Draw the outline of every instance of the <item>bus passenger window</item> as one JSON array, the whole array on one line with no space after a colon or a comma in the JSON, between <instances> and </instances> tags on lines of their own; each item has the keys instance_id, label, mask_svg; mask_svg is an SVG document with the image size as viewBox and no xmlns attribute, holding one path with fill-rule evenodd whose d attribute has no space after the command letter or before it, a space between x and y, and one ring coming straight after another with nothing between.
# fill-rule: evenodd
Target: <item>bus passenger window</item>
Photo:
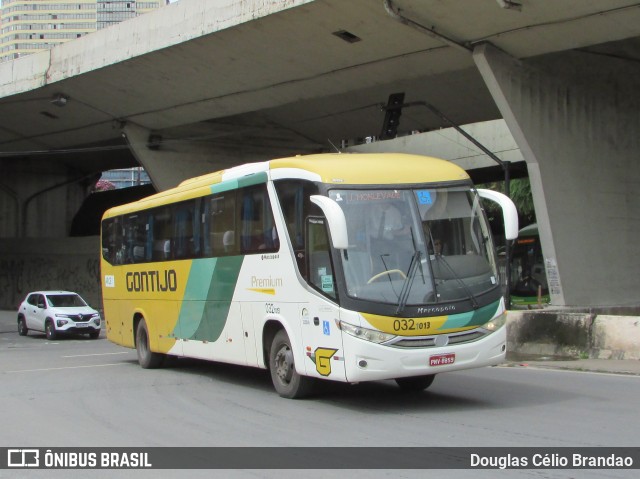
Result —
<instances>
[{"instance_id":1,"label":"bus passenger window","mask_svg":"<svg viewBox=\"0 0 640 479\"><path fill-rule=\"evenodd\" d=\"M179 205L176 211L175 220L175 229L174 240L175 249L174 254L176 259L183 259L193 257L193 206L190 201L189 203Z\"/></svg>"},{"instance_id":2,"label":"bus passenger window","mask_svg":"<svg viewBox=\"0 0 640 479\"><path fill-rule=\"evenodd\" d=\"M165 261L172 259L172 240L173 232L171 207L165 206L153 210L153 227L152 232L153 242L152 261Z\"/></svg>"},{"instance_id":3,"label":"bus passenger window","mask_svg":"<svg viewBox=\"0 0 640 479\"><path fill-rule=\"evenodd\" d=\"M239 254L239 244L237 238L235 192L231 191L218 196L212 197L209 200L208 214L209 220L204 234L208 239L211 249L211 253L214 257L233 255Z\"/></svg>"},{"instance_id":4,"label":"bus passenger window","mask_svg":"<svg viewBox=\"0 0 640 479\"><path fill-rule=\"evenodd\" d=\"M139 263L146 261L147 233L148 229L147 218L148 216L146 212L142 212L125 217L123 222L124 236L124 256L123 260L124 264Z\"/></svg>"},{"instance_id":5,"label":"bus passenger window","mask_svg":"<svg viewBox=\"0 0 640 479\"><path fill-rule=\"evenodd\" d=\"M241 216L240 245L242 253L248 254L253 253L262 253L272 251L277 251L279 247L278 235L275 226L271 207L265 185L259 185L246 188L240 191L241 199Z\"/></svg>"}]
</instances>

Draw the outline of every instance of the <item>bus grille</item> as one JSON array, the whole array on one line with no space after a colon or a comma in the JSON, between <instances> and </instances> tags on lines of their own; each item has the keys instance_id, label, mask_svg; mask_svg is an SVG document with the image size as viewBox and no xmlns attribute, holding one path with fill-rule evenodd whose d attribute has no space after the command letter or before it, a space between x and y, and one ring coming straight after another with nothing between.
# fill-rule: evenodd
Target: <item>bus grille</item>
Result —
<instances>
[{"instance_id":1,"label":"bus grille","mask_svg":"<svg viewBox=\"0 0 640 479\"><path fill-rule=\"evenodd\" d=\"M385 344L392 347L403 348L426 348L435 347L439 345L445 346L448 345L461 344L475 341L483 337L488 333L483 330L479 329L446 335L423 337L399 337ZM448 341L446 344L442 344L440 339L436 345L437 338L441 336L448 336Z\"/></svg>"}]
</instances>

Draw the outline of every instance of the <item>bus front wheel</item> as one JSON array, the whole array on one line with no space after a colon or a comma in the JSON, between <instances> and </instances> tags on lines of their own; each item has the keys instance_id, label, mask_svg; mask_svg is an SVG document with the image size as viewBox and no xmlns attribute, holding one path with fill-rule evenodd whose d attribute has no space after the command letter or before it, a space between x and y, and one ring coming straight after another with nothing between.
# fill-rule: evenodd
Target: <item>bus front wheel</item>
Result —
<instances>
[{"instance_id":1,"label":"bus front wheel","mask_svg":"<svg viewBox=\"0 0 640 479\"><path fill-rule=\"evenodd\" d=\"M295 368L293 353L290 341L285 330L280 330L275 336L269 354L269 368L273 384L278 394L282 397L292 399L302 398L311 392L312 382L311 378L298 374Z\"/></svg>"},{"instance_id":2,"label":"bus front wheel","mask_svg":"<svg viewBox=\"0 0 640 479\"><path fill-rule=\"evenodd\" d=\"M164 360L164 355L150 351L148 329L145 320L141 319L137 325L136 334L136 348L138 360L139 363L142 368L149 369L157 368L161 366Z\"/></svg>"},{"instance_id":3,"label":"bus front wheel","mask_svg":"<svg viewBox=\"0 0 640 479\"><path fill-rule=\"evenodd\" d=\"M436 374L420 376L399 378L395 379L397 384L401 390L409 392L418 392L422 391L426 389L433 383L435 377Z\"/></svg>"}]
</instances>

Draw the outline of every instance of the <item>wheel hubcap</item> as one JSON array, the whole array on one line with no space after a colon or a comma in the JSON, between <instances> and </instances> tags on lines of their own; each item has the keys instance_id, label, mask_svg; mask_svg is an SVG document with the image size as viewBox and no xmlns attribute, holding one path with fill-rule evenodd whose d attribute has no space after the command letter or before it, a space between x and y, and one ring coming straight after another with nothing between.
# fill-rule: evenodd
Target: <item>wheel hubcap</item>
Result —
<instances>
[{"instance_id":1,"label":"wheel hubcap","mask_svg":"<svg viewBox=\"0 0 640 479\"><path fill-rule=\"evenodd\" d=\"M289 383L291 379L293 372L293 356L291 350L286 347L282 347L277 353L275 359L276 369L276 373L279 379L284 383Z\"/></svg>"}]
</instances>

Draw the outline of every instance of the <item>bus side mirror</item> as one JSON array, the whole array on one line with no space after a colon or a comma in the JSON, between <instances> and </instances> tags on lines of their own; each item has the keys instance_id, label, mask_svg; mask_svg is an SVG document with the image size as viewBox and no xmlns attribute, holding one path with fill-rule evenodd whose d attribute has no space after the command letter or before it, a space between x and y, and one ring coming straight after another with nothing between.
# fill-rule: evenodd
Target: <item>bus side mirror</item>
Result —
<instances>
[{"instance_id":1,"label":"bus side mirror","mask_svg":"<svg viewBox=\"0 0 640 479\"><path fill-rule=\"evenodd\" d=\"M327 220L328 226L333 247L337 249L347 249L349 244L348 237L346 219L343 211L339 204L329 197L318 195L313 195L309 197L313 203L319 206Z\"/></svg>"},{"instance_id":2,"label":"bus side mirror","mask_svg":"<svg viewBox=\"0 0 640 479\"><path fill-rule=\"evenodd\" d=\"M505 232L505 238L508 240L515 240L518 236L518 216L516 208L512 200L507 196L501 193L492 190L478 189L478 193L481 197L498 203L501 208L503 213Z\"/></svg>"}]
</instances>

